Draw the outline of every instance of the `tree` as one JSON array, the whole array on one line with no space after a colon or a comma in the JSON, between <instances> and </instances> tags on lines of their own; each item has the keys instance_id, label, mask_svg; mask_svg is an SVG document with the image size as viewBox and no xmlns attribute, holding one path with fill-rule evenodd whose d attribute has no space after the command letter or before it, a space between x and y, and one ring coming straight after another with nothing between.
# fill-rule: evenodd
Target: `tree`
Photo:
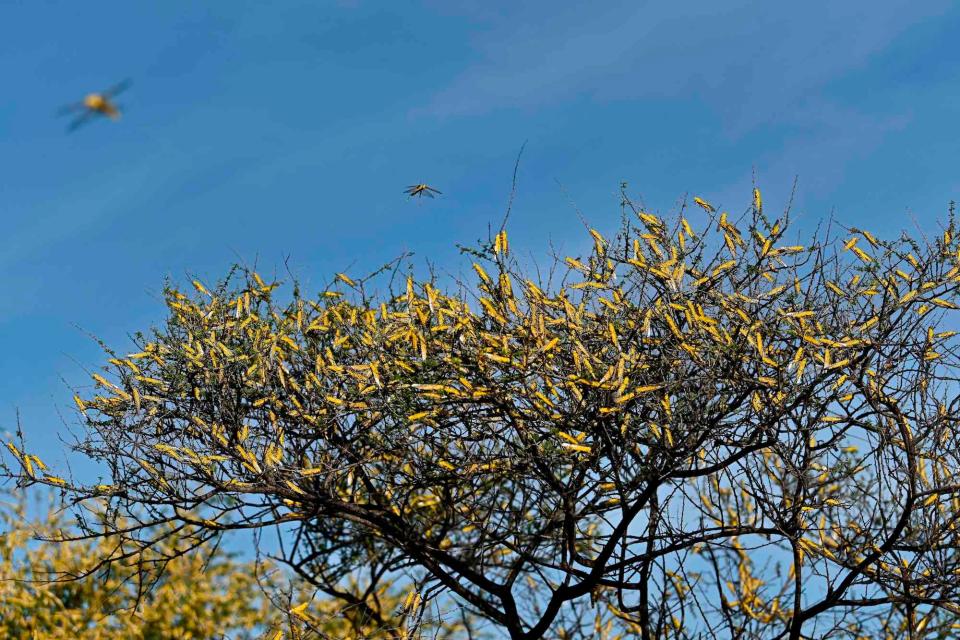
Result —
<instances>
[{"instance_id":1,"label":"tree","mask_svg":"<svg viewBox=\"0 0 960 640\"><path fill-rule=\"evenodd\" d=\"M645 638L930 638L950 636L960 613L960 511L955 332L947 330L960 285L960 248L952 215L936 237L881 240L862 230L818 230L804 246L787 244L789 216L767 217L756 190L754 203L737 221L697 198L699 208L663 218L638 209L625 194L622 229L609 241L594 229L588 254L557 261L546 274L524 265L509 251L505 230L474 251L476 278L442 287L436 278L399 277L399 262L359 280L343 274L313 300L294 287L288 298L254 272L233 273L210 290L197 280L191 293L167 286L167 323L136 339L136 354L110 352L108 371L92 375L98 389L75 397L87 431L75 449L109 470L108 483L86 484L31 471L25 443L13 444L20 482L56 485L73 501L105 501L103 519L85 523L87 535L116 535L132 548L156 544L170 521L196 546L212 543L230 530L278 527L285 531L280 557L311 585L333 597L358 600L341 587L350 578L372 593L387 580L412 585L408 604L452 602L514 640L554 637L592 637L596 630Z\"/></svg>"},{"instance_id":2,"label":"tree","mask_svg":"<svg viewBox=\"0 0 960 640\"><path fill-rule=\"evenodd\" d=\"M181 555L167 562L164 573L149 572L149 584L143 583L135 568L117 563L101 574L80 580L63 581L59 577L84 573L98 557L108 555L112 549L111 539L72 544L32 543L33 536L39 532L54 536L65 524L61 515L51 510L42 523L27 520L27 503L22 499L4 506L0 512L3 533L0 539L0 636L13 639L53 638L60 639L138 638L143 639L178 638L212 639L225 637L246 638L260 637L258 630L270 623L269 606L257 586L251 567L222 552ZM177 539L172 537L157 558L169 555Z\"/></svg>"},{"instance_id":3,"label":"tree","mask_svg":"<svg viewBox=\"0 0 960 640\"><path fill-rule=\"evenodd\" d=\"M346 607L341 599L321 598L312 603L309 589L285 589L278 572L263 564L239 561L234 554L215 548L206 553L184 553L190 543L173 531L157 550L133 554L127 562L100 563L116 551L117 537L58 542L70 528L63 514L44 500L31 507L23 494L0 506L0 638L93 640L119 637L144 640L282 637L284 632L297 639L391 638L396 629L411 628L402 616L405 595L387 585L368 599L368 606L396 628L373 624L355 607ZM283 614L271 599L283 599L288 610L293 600L309 602L310 607L293 607L293 614ZM45 512L41 522L31 518L30 513ZM420 629L438 630L427 621Z\"/></svg>"}]
</instances>

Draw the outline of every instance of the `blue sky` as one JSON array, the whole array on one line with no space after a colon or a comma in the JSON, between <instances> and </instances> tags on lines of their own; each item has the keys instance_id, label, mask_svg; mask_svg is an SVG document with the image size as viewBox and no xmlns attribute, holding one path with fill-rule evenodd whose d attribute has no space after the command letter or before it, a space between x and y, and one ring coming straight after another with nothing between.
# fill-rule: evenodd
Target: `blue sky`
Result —
<instances>
[{"instance_id":1,"label":"blue sky","mask_svg":"<svg viewBox=\"0 0 960 640\"><path fill-rule=\"evenodd\" d=\"M409 249L454 273L463 267L454 244L472 242L502 218L517 150L527 140L510 228L512 247L543 255L550 241L575 252L583 237L575 206L599 230L617 225L619 183L626 180L650 210L670 210L689 193L738 211L748 204L755 170L768 207L781 207L799 175L795 213L809 226L828 215L887 234L936 222L960 192L955 160L960 149L960 51L955 44L960 7L944 0L880 0L871 3L730 1L652 2L341 1L314 2L146 3L7 2L0 5L0 170L0 211L6 232L0 246L4 291L0 302L0 431L14 429L17 409L33 450L52 461L63 459L55 435L66 431L57 412L72 420L69 384L81 385L103 358L86 331L123 350L127 335L163 319L158 295L165 277L217 279L237 260L258 261L265 273L281 271L286 256L308 291L320 289L334 271L365 272ZM127 111L119 122L96 122L68 136L54 113L59 106L130 76L135 84L120 98ZM410 202L401 190L420 180L438 186L445 194L435 201Z\"/></svg>"}]
</instances>

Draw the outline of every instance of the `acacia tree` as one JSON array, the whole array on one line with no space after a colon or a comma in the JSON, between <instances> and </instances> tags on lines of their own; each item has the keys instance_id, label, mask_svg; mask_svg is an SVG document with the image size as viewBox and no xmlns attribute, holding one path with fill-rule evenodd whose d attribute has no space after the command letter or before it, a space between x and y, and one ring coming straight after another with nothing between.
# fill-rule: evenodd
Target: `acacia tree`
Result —
<instances>
[{"instance_id":1,"label":"acacia tree","mask_svg":"<svg viewBox=\"0 0 960 640\"><path fill-rule=\"evenodd\" d=\"M368 598L367 607L380 612L380 625L340 598L320 597L311 603L311 612L291 605L310 598L312 590L293 586L277 568L215 548L187 554L191 544L172 529L156 549L140 549L125 560L102 563L117 552L118 537L104 536L93 539L63 541L65 531L73 530L64 513L45 499L31 505L22 493L0 503L0 637L12 639L97 640L113 638L207 640L286 637L295 640L389 639L412 627L404 619L406 593L386 583ZM412 629L418 634L447 639L453 626L440 627L429 620ZM357 589L355 584L347 583L343 590Z\"/></svg>"},{"instance_id":2,"label":"acacia tree","mask_svg":"<svg viewBox=\"0 0 960 640\"><path fill-rule=\"evenodd\" d=\"M112 638L191 638L202 639L259 637L258 630L278 621L258 588L250 566L222 552L185 555L167 563L167 570L150 581L152 588L147 592L140 590L143 575L133 567L115 566L100 575L81 580L63 581L56 579L63 574L83 572L99 555L109 553L110 540L69 544L37 543L32 538L38 533L52 535L65 524L62 514L50 510L41 522L29 517L26 501L21 497L10 504L0 503L0 636L12 639L48 638L94 640Z\"/></svg>"},{"instance_id":3,"label":"acacia tree","mask_svg":"<svg viewBox=\"0 0 960 640\"><path fill-rule=\"evenodd\" d=\"M209 289L196 280L190 294L168 285L166 324L135 338L137 353L111 353L107 371L93 375L97 389L75 397L86 431L75 451L103 465L111 478L94 485L30 470L24 443L13 444L20 482L55 484L73 501L102 501L107 507L85 534L118 536L131 548L154 545L172 522L199 547L234 529L283 529L280 558L319 590L361 607L385 579L412 585L404 609L454 619L453 604L514 640L630 635L645 638L933 638L950 636L957 625L960 595L960 453L956 447L957 355L947 322L960 286L960 251L953 215L933 237L878 239L866 231L820 229L804 244L787 244L788 213L771 220L755 190L753 206L736 220L696 198L699 208L662 218L636 208L625 194L622 230L609 240L592 229L593 247L585 256L556 260L547 273L526 267L511 253L503 230L474 253L476 277L443 289L437 280L398 276L398 265L355 280L344 274L315 298L277 295L277 284L246 270Z\"/></svg>"}]
</instances>

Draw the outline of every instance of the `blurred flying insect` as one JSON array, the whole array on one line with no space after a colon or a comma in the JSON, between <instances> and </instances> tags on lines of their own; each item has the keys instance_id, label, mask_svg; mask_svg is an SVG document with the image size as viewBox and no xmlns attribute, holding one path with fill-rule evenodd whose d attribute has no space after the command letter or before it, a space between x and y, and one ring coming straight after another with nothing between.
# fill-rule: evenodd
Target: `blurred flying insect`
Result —
<instances>
[{"instance_id":1,"label":"blurred flying insect","mask_svg":"<svg viewBox=\"0 0 960 640\"><path fill-rule=\"evenodd\" d=\"M435 198L435 194L441 194L442 192L426 184L416 184L409 187L403 192L411 197L422 197L425 195L431 198Z\"/></svg>"},{"instance_id":2,"label":"blurred flying insect","mask_svg":"<svg viewBox=\"0 0 960 640\"><path fill-rule=\"evenodd\" d=\"M102 92L89 94L80 102L64 106L59 110L58 115L66 115L80 112L78 116L68 125L68 132L72 132L81 126L100 116L108 117L113 120L119 119L121 114L119 107L112 99L131 86L131 80L125 80Z\"/></svg>"}]
</instances>

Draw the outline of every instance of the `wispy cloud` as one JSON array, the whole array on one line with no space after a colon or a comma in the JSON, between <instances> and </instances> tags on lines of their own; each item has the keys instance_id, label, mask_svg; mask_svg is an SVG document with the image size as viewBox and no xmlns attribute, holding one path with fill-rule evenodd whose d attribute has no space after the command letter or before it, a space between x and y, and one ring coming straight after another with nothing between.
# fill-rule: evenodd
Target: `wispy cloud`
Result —
<instances>
[{"instance_id":1,"label":"wispy cloud","mask_svg":"<svg viewBox=\"0 0 960 640\"><path fill-rule=\"evenodd\" d=\"M950 5L942 0L918 4L909 0L888 0L871 4L867 12L859 5L818 0L792 5L790 12L758 0L737 0L723 3L608 3L556 10L556 2L536 8L543 16L533 20L529 4L520 16L503 16L502 23L476 40L477 59L447 86L439 89L417 113L439 116L481 115L502 108L537 108L574 96L586 96L598 100L695 98L710 104L721 116L733 135L777 118L798 99L861 66L913 24L943 12Z\"/></svg>"}]
</instances>

